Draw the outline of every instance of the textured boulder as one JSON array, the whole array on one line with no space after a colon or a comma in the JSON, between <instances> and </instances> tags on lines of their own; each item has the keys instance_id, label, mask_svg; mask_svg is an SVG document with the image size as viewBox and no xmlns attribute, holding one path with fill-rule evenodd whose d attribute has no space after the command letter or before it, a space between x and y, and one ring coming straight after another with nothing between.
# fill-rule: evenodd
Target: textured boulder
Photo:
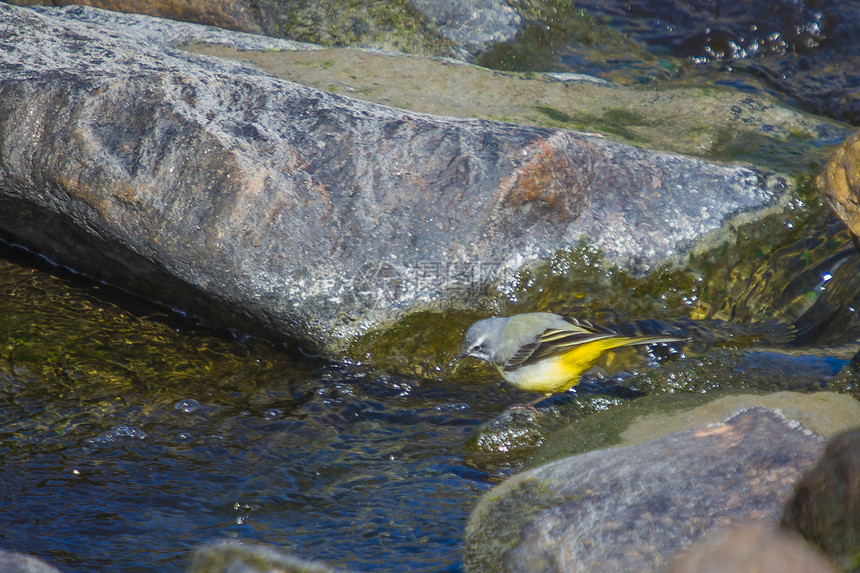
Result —
<instances>
[{"instance_id":1,"label":"textured boulder","mask_svg":"<svg viewBox=\"0 0 860 573\"><path fill-rule=\"evenodd\" d=\"M418 114L354 100L274 78L243 64L185 53L171 44L196 39L248 45L256 41L251 36L140 16L116 15L82 7L33 10L0 4L0 229L7 236L80 271L145 296L204 315L223 324L297 339L329 355L344 350L352 336L395 321L404 312L433 307L457 296L460 304L487 282L586 237L610 259L642 270L687 256L698 238L720 231L731 217L779 205L786 183L781 179L750 168L725 166L666 153L645 151L589 134ZM261 38L261 46L294 49L296 44Z\"/></svg>"}]
</instances>

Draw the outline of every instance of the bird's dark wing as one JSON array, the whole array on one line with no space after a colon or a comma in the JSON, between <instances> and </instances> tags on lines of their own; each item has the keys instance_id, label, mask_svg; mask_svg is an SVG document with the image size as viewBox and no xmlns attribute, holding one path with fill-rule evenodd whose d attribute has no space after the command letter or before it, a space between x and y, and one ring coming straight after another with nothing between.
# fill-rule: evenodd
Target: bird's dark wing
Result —
<instances>
[{"instance_id":1,"label":"bird's dark wing","mask_svg":"<svg viewBox=\"0 0 860 573\"><path fill-rule=\"evenodd\" d=\"M593 324L587 321L564 317L564 320L571 324L569 328L551 328L538 335L533 342L524 345L506 362L504 369L510 371L536 362L544 358L568 352L571 348L591 341L618 336L617 332L611 329Z\"/></svg>"}]
</instances>

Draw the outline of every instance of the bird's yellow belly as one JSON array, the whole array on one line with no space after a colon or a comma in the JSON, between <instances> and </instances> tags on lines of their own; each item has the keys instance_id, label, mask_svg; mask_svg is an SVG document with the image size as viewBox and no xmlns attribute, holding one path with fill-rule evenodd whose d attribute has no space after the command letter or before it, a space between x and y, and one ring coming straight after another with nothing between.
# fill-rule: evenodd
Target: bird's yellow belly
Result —
<instances>
[{"instance_id":1,"label":"bird's yellow belly","mask_svg":"<svg viewBox=\"0 0 860 573\"><path fill-rule=\"evenodd\" d=\"M521 367L513 371L506 371L499 369L504 379L520 390L548 393L565 391L579 382L580 377L583 373L594 365L603 353L612 348L623 345L625 339L613 338L594 341L573 348L569 352L556 356L547 357L533 364Z\"/></svg>"}]
</instances>

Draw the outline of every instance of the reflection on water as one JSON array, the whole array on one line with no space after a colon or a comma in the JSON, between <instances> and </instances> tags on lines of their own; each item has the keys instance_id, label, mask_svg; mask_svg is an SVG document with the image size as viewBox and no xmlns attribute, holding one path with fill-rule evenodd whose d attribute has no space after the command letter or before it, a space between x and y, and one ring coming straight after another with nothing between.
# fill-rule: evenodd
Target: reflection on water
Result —
<instances>
[{"instance_id":1,"label":"reflection on water","mask_svg":"<svg viewBox=\"0 0 860 573\"><path fill-rule=\"evenodd\" d=\"M750 255L739 257L734 264L727 264L710 278L713 282L726 284L726 294L718 301L712 317L728 321L749 323L778 321L792 328L784 343L793 346L830 346L856 342L860 331L856 309L860 303L860 283L856 279L860 270L860 256L845 225L827 209L818 206L805 209L800 225L793 228L773 244L762 244Z\"/></svg>"},{"instance_id":2,"label":"reflection on water","mask_svg":"<svg viewBox=\"0 0 860 573\"><path fill-rule=\"evenodd\" d=\"M860 45L857 34L860 5L856 2L825 2L816 0L800 2L773 2L761 0L727 3L702 0L680 2L676 0L585 0L575 5L611 21L613 26L661 51L691 62L706 72L719 72L721 80L737 85L745 76L764 83L789 103L805 110L856 124L860 119L860 103L856 89L860 76Z\"/></svg>"}]
</instances>

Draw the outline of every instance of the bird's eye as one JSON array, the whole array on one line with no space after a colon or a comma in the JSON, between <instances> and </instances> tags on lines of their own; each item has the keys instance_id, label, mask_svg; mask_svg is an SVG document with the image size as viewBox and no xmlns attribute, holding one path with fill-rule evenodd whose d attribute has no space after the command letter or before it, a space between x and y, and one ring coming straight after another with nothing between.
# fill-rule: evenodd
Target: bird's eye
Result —
<instances>
[{"instance_id":1,"label":"bird's eye","mask_svg":"<svg viewBox=\"0 0 860 573\"><path fill-rule=\"evenodd\" d=\"M487 354L487 350L485 346L485 340L481 339L471 346L468 354L479 358L484 356Z\"/></svg>"}]
</instances>

